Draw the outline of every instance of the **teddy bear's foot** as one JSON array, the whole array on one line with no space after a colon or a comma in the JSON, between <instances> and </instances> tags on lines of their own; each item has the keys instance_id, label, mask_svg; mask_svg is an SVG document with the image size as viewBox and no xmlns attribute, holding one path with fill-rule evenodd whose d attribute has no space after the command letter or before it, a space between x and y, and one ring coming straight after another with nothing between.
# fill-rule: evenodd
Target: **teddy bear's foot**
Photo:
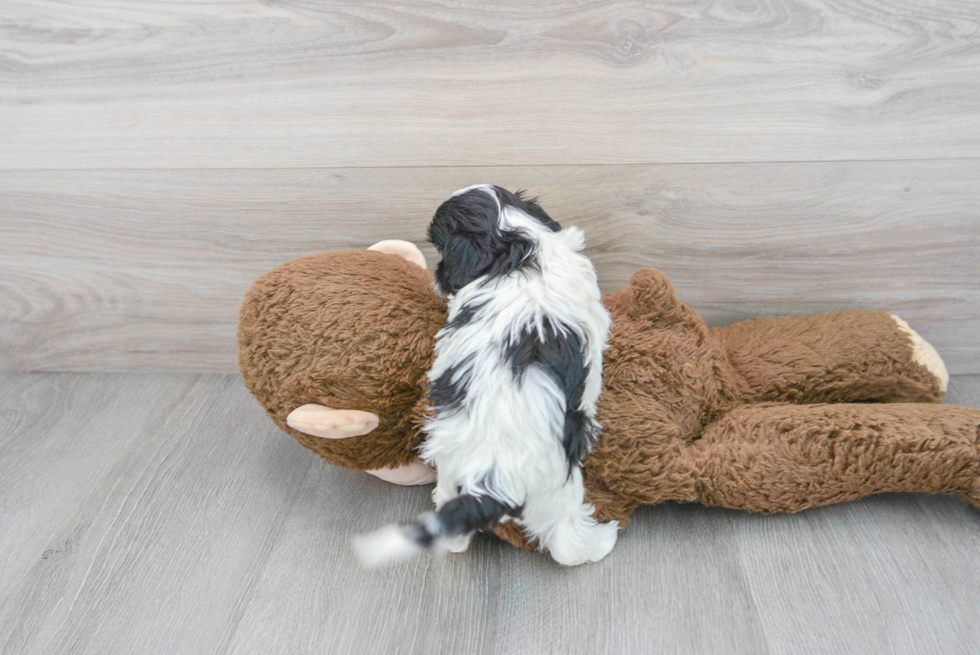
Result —
<instances>
[{"instance_id":1,"label":"teddy bear's foot","mask_svg":"<svg viewBox=\"0 0 980 655\"><path fill-rule=\"evenodd\" d=\"M948 387L949 375L943 361L934 347L926 341L902 319L894 314L890 314L891 318L896 322L900 330L911 338L913 346L913 360L925 368L937 378L940 392L945 393Z\"/></svg>"}]
</instances>

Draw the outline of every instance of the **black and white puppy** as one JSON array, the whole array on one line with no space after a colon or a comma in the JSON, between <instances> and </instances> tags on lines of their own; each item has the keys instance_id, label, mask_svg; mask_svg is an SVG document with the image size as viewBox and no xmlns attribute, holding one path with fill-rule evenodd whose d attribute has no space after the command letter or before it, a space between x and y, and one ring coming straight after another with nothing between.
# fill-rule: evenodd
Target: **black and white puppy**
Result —
<instances>
[{"instance_id":1,"label":"black and white puppy","mask_svg":"<svg viewBox=\"0 0 980 655\"><path fill-rule=\"evenodd\" d=\"M576 227L563 229L534 201L492 185L478 185L457 191L437 209L427 235L442 257L435 274L435 288L448 297L449 320L437 335L434 363L427 376L432 417L425 426L426 439L421 449L422 458L437 469L438 481L433 495L437 512L423 516L414 524L390 527L358 540L358 550L363 563L374 564L406 557L430 547L464 551L474 530L491 529L501 521L514 520L561 564L574 565L602 560L616 544L618 524L596 522L591 504L586 503L581 466L601 431L594 414L601 389L602 357L610 325L591 262L583 254L584 234Z\"/></svg>"}]
</instances>

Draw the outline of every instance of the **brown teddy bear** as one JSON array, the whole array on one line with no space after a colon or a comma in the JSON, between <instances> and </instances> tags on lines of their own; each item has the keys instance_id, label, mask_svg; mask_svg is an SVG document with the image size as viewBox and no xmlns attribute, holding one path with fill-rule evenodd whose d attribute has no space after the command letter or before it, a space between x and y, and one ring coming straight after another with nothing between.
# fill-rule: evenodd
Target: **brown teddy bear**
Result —
<instances>
[{"instance_id":1,"label":"brown teddy bear","mask_svg":"<svg viewBox=\"0 0 980 655\"><path fill-rule=\"evenodd\" d=\"M673 500L762 512L792 512L884 492L954 493L980 508L980 409L940 405L949 377L936 351L898 317L879 311L851 310L804 317L766 318L709 330L695 312L677 300L669 280L657 270L641 269L626 288L603 297L614 323L604 357L603 386L597 417L604 429L598 446L583 466L588 500L596 506L596 519L626 524L637 505ZM280 428L332 464L369 472L401 485L433 482L436 474L416 458L426 412L425 375L432 362L435 335L446 319L445 301L433 291L422 253L411 243L386 240L365 251L333 252L291 261L259 278L244 298L239 329L239 361L245 384ZM531 548L514 523L498 526L497 534L518 546Z\"/></svg>"}]
</instances>

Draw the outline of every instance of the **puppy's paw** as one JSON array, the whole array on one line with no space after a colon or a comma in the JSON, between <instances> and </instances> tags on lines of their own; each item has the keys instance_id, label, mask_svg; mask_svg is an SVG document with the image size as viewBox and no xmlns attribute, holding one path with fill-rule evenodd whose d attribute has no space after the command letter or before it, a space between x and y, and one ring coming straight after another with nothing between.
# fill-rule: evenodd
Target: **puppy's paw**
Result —
<instances>
[{"instance_id":1,"label":"puppy's paw","mask_svg":"<svg viewBox=\"0 0 980 655\"><path fill-rule=\"evenodd\" d=\"M586 550L586 557L588 562L597 562L605 558L613 549L617 542L619 530L619 523L616 521L605 523L597 523L593 526L593 530L595 537L591 542Z\"/></svg>"},{"instance_id":2,"label":"puppy's paw","mask_svg":"<svg viewBox=\"0 0 980 655\"><path fill-rule=\"evenodd\" d=\"M454 553L461 553L466 551L471 543L472 533L445 540L443 544L447 551Z\"/></svg>"},{"instance_id":3,"label":"puppy's paw","mask_svg":"<svg viewBox=\"0 0 980 655\"><path fill-rule=\"evenodd\" d=\"M598 562L611 552L615 545L618 537L619 522L598 523L590 519L576 521L577 525L570 523L558 529L547 547L553 559L560 564L568 566L574 566L586 563Z\"/></svg>"},{"instance_id":4,"label":"puppy's paw","mask_svg":"<svg viewBox=\"0 0 980 655\"><path fill-rule=\"evenodd\" d=\"M619 521L611 521L608 523L596 523L595 528L597 535L595 541L592 542L592 548L585 554L590 562L597 562L613 551L611 550L616 547L616 540L619 539Z\"/></svg>"}]
</instances>

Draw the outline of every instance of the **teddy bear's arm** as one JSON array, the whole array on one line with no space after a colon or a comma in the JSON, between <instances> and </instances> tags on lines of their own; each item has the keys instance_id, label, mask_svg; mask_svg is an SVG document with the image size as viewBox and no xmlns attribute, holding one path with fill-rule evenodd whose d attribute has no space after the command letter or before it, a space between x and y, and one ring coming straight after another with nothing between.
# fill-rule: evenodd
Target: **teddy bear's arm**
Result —
<instances>
[{"instance_id":1,"label":"teddy bear's arm","mask_svg":"<svg viewBox=\"0 0 980 655\"><path fill-rule=\"evenodd\" d=\"M677 299L673 285L664 273L652 268L641 268L632 275L629 283L625 288L604 297L604 302L614 319L620 317L664 325L680 322L687 322L705 328L695 313Z\"/></svg>"},{"instance_id":2,"label":"teddy bear's arm","mask_svg":"<svg viewBox=\"0 0 980 655\"><path fill-rule=\"evenodd\" d=\"M919 492L956 494L980 508L980 409L941 405L939 404L829 404L806 406L783 404L765 404L739 407L706 428L702 437L689 446L700 503L757 512L795 512L806 508L847 501L882 492Z\"/></svg>"},{"instance_id":3,"label":"teddy bear's arm","mask_svg":"<svg viewBox=\"0 0 980 655\"><path fill-rule=\"evenodd\" d=\"M946 389L948 374L936 351L901 319L885 312L868 310L848 310L811 316L768 318L737 323L711 331L736 370L744 399L750 402L774 401L800 403L872 401L891 402L939 402Z\"/></svg>"}]
</instances>

